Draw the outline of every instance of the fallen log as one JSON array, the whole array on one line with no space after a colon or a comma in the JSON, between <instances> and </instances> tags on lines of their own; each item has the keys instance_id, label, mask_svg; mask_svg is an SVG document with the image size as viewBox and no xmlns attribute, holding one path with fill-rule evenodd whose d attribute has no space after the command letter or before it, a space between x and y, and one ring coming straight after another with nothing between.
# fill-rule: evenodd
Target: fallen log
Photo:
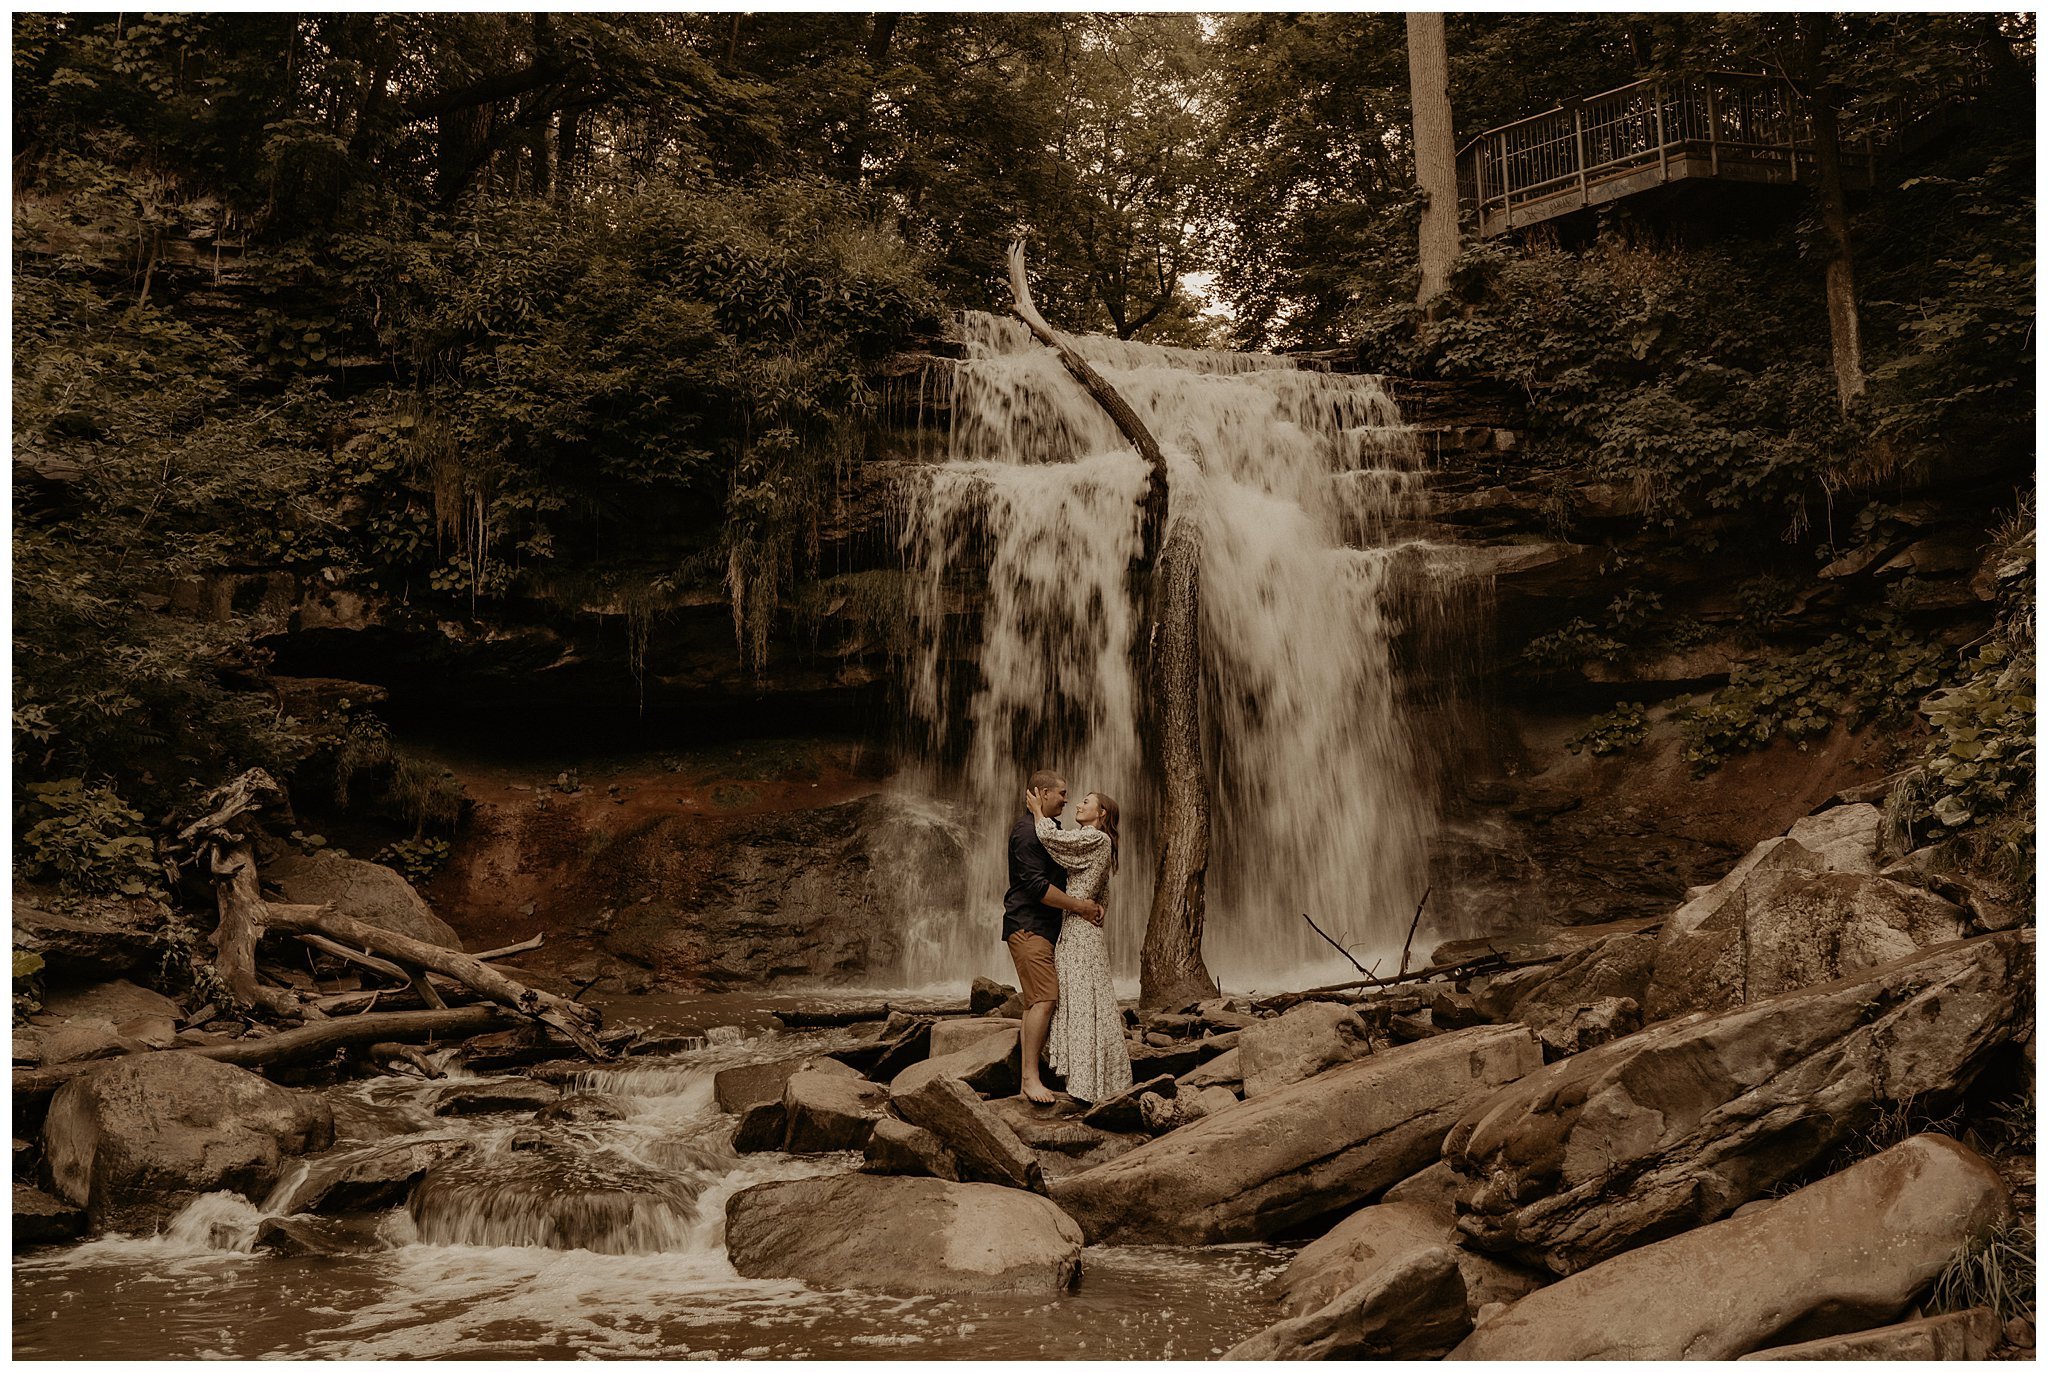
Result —
<instances>
[{"instance_id":1,"label":"fallen log","mask_svg":"<svg viewBox=\"0 0 2048 1373\"><path fill-rule=\"evenodd\" d=\"M478 1005L440 1011L409 1011L368 1014L337 1018L268 1035L224 1043L140 1052L195 1055L254 1069L320 1058L342 1048L406 1040L457 1038L501 1028L509 1018L506 1009L496 1005ZM45 1098L74 1077L108 1060L94 1059L13 1073L13 1090L17 1107Z\"/></svg>"},{"instance_id":2,"label":"fallen log","mask_svg":"<svg viewBox=\"0 0 2048 1373\"><path fill-rule=\"evenodd\" d=\"M482 996L555 1027L588 1056L604 1061L614 1056L590 1033L600 1020L595 1010L521 983L469 955L390 931L338 912L327 906L275 905L269 908L270 927L287 932L323 934L426 970L445 974Z\"/></svg>"},{"instance_id":3,"label":"fallen log","mask_svg":"<svg viewBox=\"0 0 2048 1373\"><path fill-rule=\"evenodd\" d=\"M517 943L469 955L479 961L489 961L540 948L544 940L544 931L527 940Z\"/></svg>"}]
</instances>

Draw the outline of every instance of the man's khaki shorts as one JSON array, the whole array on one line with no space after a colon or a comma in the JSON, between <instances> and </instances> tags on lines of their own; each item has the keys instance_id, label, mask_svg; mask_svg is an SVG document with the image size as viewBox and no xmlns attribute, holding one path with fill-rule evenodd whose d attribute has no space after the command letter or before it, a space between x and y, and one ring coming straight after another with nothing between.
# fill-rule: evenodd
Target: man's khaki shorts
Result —
<instances>
[{"instance_id":1,"label":"man's khaki shorts","mask_svg":"<svg viewBox=\"0 0 2048 1373\"><path fill-rule=\"evenodd\" d=\"M1055 965L1053 944L1042 936L1026 931L1020 931L1007 937L1006 942L1019 978L1022 999L1027 1006L1059 1001L1059 988Z\"/></svg>"}]
</instances>

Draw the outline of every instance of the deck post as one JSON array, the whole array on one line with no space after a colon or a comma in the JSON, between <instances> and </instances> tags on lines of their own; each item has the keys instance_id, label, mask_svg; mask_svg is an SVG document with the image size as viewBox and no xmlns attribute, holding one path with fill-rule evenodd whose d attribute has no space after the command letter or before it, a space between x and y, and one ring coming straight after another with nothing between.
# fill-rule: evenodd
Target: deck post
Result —
<instances>
[{"instance_id":1,"label":"deck post","mask_svg":"<svg viewBox=\"0 0 2048 1373\"><path fill-rule=\"evenodd\" d=\"M1489 140L1483 135L1474 146L1474 177L1477 206L1477 233L1482 238L1487 236L1486 221L1486 193L1485 164Z\"/></svg>"},{"instance_id":2,"label":"deck post","mask_svg":"<svg viewBox=\"0 0 2048 1373\"><path fill-rule=\"evenodd\" d=\"M1575 101L1572 107L1574 134L1574 153L1582 206L1589 204L1589 200L1583 122L1583 105Z\"/></svg>"},{"instance_id":3,"label":"deck post","mask_svg":"<svg viewBox=\"0 0 2048 1373\"><path fill-rule=\"evenodd\" d=\"M1652 92L1655 115L1655 132L1657 143L1659 178L1660 182L1669 181L1667 162L1667 143L1664 113L1664 93L1662 82L1653 83Z\"/></svg>"},{"instance_id":4,"label":"deck post","mask_svg":"<svg viewBox=\"0 0 2048 1373\"><path fill-rule=\"evenodd\" d=\"M1719 170L1719 131L1718 106L1715 87L1710 79L1705 84L1706 89L1708 136L1710 156L1710 175L1717 177Z\"/></svg>"}]
</instances>

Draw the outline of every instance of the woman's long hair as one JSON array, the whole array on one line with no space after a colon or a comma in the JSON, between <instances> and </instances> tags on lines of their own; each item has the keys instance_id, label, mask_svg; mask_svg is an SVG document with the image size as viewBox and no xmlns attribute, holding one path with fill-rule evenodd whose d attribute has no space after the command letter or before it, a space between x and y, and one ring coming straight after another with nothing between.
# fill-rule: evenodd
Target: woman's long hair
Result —
<instances>
[{"instance_id":1,"label":"woman's long hair","mask_svg":"<svg viewBox=\"0 0 2048 1373\"><path fill-rule=\"evenodd\" d=\"M1097 791L1090 794L1104 813L1097 826L1111 838L1111 858L1110 871L1114 873L1118 866L1120 809L1115 801L1105 793Z\"/></svg>"}]
</instances>

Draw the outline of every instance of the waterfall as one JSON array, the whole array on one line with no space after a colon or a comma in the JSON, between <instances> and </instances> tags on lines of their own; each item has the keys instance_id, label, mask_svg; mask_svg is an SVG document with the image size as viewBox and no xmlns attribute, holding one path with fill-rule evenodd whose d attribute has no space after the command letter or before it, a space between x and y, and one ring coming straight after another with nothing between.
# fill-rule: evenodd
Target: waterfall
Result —
<instances>
[{"instance_id":1,"label":"waterfall","mask_svg":"<svg viewBox=\"0 0 2048 1373\"><path fill-rule=\"evenodd\" d=\"M1206 757L1215 782L1205 956L1225 989L1297 984L1350 969L1300 918L1307 911L1366 962L1397 953L1425 881L1435 803L1404 698L1395 642L1415 614L1429 610L1426 546L1409 536L1423 493L1420 447L1378 378L1306 371L1284 357L1163 348L1081 336L1073 343L1129 400L1170 456L1173 518L1201 521ZM1153 836L1143 775L1142 589L1130 579L1147 467L1053 355L1014 321L978 314L965 317L966 352L953 374L951 431L944 460L919 465L907 483L901 533L909 649L902 664L904 702L923 762L904 785L918 799L943 798L957 815L965 860L951 899L919 899L920 883L906 883L905 979L913 985L959 982L970 974L1010 975L998 937L1007 829L1021 811L1023 776L1040 765L1062 772L1073 796L1107 791L1124 807L1124 859L1110 892L1109 938L1119 978L1133 978L1151 896Z\"/></svg>"}]
</instances>

